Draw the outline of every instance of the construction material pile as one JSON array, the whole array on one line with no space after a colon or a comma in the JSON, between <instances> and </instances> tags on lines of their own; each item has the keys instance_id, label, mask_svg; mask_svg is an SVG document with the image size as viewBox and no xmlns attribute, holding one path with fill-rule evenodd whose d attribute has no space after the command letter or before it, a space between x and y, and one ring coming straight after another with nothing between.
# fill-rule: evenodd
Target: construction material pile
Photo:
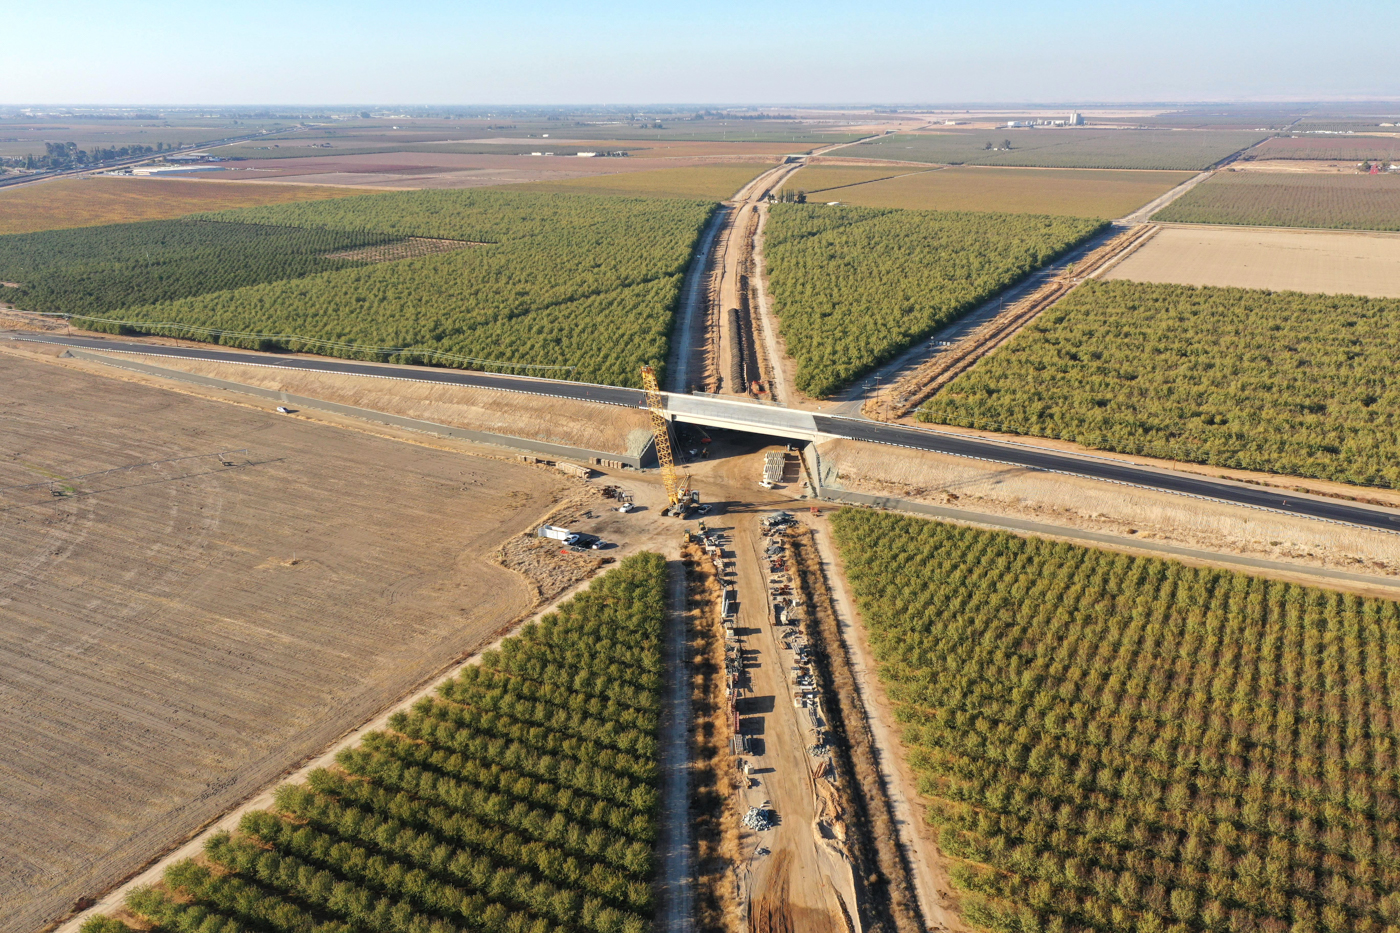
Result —
<instances>
[{"instance_id":1,"label":"construction material pile","mask_svg":"<svg viewBox=\"0 0 1400 933\"><path fill-rule=\"evenodd\" d=\"M751 806L748 811L741 819L741 824L748 829L760 832L770 830L773 826L773 811L764 807Z\"/></svg>"}]
</instances>

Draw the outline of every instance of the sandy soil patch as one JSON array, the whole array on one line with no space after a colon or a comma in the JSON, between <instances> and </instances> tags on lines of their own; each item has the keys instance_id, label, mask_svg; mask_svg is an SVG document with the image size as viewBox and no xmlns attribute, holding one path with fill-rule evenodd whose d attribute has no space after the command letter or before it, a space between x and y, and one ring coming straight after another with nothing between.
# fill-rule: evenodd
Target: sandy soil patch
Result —
<instances>
[{"instance_id":1,"label":"sandy soil patch","mask_svg":"<svg viewBox=\"0 0 1400 933\"><path fill-rule=\"evenodd\" d=\"M840 440L819 444L823 485L872 494L895 496L939 505L1220 552L1384 576L1400 576L1400 535L1288 517L1284 515L1074 477L1001 466L939 454Z\"/></svg>"},{"instance_id":2,"label":"sandy soil patch","mask_svg":"<svg viewBox=\"0 0 1400 933\"><path fill-rule=\"evenodd\" d=\"M1196 226L1164 226L1154 239L1113 268L1104 278L1195 285L1225 286L1335 294L1354 294L1375 297L1400 297L1400 234Z\"/></svg>"},{"instance_id":3,"label":"sandy soil patch","mask_svg":"<svg viewBox=\"0 0 1400 933\"><path fill-rule=\"evenodd\" d=\"M640 410L562 399L398 379L285 371L273 366L207 362L164 357L158 359L135 356L139 360L170 369L453 426L592 450L638 455L652 435L647 415Z\"/></svg>"},{"instance_id":4,"label":"sandy soil patch","mask_svg":"<svg viewBox=\"0 0 1400 933\"><path fill-rule=\"evenodd\" d=\"M535 591L522 577L491 563L499 543L533 524L568 483L536 468L457 455L163 391L7 354L0 362L0 487L54 479L72 494L54 497L46 487L0 490L0 669L0 746L9 749L0 779L0 901L7 905L0 931L30 931L65 912L78 897L96 893L491 638L534 605ZM248 454L159 464L83 481L72 477L108 468L246 447Z\"/></svg>"}]
</instances>

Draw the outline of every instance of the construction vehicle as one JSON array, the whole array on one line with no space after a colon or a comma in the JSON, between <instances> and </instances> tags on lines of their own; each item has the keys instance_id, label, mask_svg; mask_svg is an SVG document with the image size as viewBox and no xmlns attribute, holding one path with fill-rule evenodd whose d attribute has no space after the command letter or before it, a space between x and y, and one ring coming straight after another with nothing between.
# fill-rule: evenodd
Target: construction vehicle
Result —
<instances>
[{"instance_id":1,"label":"construction vehicle","mask_svg":"<svg viewBox=\"0 0 1400 933\"><path fill-rule=\"evenodd\" d=\"M654 438L657 455L668 500L668 504L662 515L684 518L699 501L698 491L692 490L690 475L678 478L668 422L664 413L664 405L654 371L650 365L643 365L641 372Z\"/></svg>"}]
</instances>

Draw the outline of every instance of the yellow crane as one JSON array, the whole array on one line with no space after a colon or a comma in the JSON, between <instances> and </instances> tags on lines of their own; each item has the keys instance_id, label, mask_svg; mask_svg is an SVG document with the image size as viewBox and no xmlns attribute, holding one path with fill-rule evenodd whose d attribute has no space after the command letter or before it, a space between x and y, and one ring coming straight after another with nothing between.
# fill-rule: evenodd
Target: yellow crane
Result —
<instances>
[{"instance_id":1,"label":"yellow crane","mask_svg":"<svg viewBox=\"0 0 1400 933\"><path fill-rule=\"evenodd\" d=\"M678 515L684 515L684 511L690 500L689 477L683 482L678 478L670 438L669 426L664 414L664 405L654 371L650 365L643 365L641 373L655 441L656 450L669 503L667 513L679 507Z\"/></svg>"}]
</instances>

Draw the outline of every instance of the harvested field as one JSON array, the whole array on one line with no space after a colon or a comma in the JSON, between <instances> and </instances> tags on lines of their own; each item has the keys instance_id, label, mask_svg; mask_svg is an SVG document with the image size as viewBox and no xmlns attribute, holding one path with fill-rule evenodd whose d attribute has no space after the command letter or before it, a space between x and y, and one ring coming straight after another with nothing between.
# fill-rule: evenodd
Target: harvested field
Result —
<instances>
[{"instance_id":1,"label":"harvested field","mask_svg":"<svg viewBox=\"0 0 1400 933\"><path fill-rule=\"evenodd\" d=\"M79 897L93 895L465 654L531 608L536 594L526 580L490 562L496 547L544 514L565 483L540 470L402 444L8 356L0 367L1 485L7 487L162 459L247 447L228 469L213 459L145 467L86 482L65 481L73 495L8 489L0 495L0 596L6 622L0 633L0 747L9 748L0 780L0 888L0 931L28 933L67 911Z\"/></svg>"},{"instance_id":2,"label":"harvested field","mask_svg":"<svg viewBox=\"0 0 1400 933\"><path fill-rule=\"evenodd\" d=\"M1199 185L1155 215L1152 220L1170 222L1400 231L1400 175L1337 174L1303 173L1289 175L1267 172L1224 172Z\"/></svg>"},{"instance_id":3,"label":"harvested field","mask_svg":"<svg viewBox=\"0 0 1400 933\"><path fill-rule=\"evenodd\" d=\"M630 197L653 197L719 200L729 199L746 184L769 167L766 163L748 162L659 169L621 174L585 177L561 182L537 182L520 190L527 191L576 193Z\"/></svg>"},{"instance_id":4,"label":"harvested field","mask_svg":"<svg viewBox=\"0 0 1400 933\"><path fill-rule=\"evenodd\" d=\"M1400 161L1400 135L1359 136L1329 136L1283 137L1268 140L1248 155L1253 159L1287 159L1340 161L1359 162L1365 160Z\"/></svg>"},{"instance_id":5,"label":"harvested field","mask_svg":"<svg viewBox=\"0 0 1400 933\"><path fill-rule=\"evenodd\" d=\"M806 190L811 201L832 201L868 207L1048 214L1112 219L1126 215L1192 177L1188 172L1070 169L1035 169L972 167L968 166L900 173L870 171L868 180L858 177L869 170L848 166L814 165L798 171L785 187Z\"/></svg>"},{"instance_id":6,"label":"harvested field","mask_svg":"<svg viewBox=\"0 0 1400 933\"><path fill-rule=\"evenodd\" d=\"M1391 577L1400 575L1400 536L1220 504L1209 504L1162 492L1117 486L1085 478L1056 475L923 451L908 450L838 439L819 444L823 487L913 500L943 506L1218 552Z\"/></svg>"},{"instance_id":7,"label":"harvested field","mask_svg":"<svg viewBox=\"0 0 1400 933\"><path fill-rule=\"evenodd\" d=\"M1385 234L1204 227L1165 227L1149 242L1113 268L1103 278L1148 282L1223 286L1333 294L1353 294L1374 297L1400 297L1400 236Z\"/></svg>"},{"instance_id":8,"label":"harvested field","mask_svg":"<svg viewBox=\"0 0 1400 933\"><path fill-rule=\"evenodd\" d=\"M221 183L276 180L286 184L358 186L392 189L419 188L464 188L546 181L562 181L587 176L645 171L657 167L655 161L618 158L535 157L526 155L458 154L442 152L393 152L381 154L329 155L234 164L221 174ZM706 159L676 160L675 167L709 164Z\"/></svg>"},{"instance_id":9,"label":"harvested field","mask_svg":"<svg viewBox=\"0 0 1400 933\"><path fill-rule=\"evenodd\" d=\"M201 180L179 179L101 177L80 179L63 179L0 190L0 235L161 219L168 219L191 213L286 202L339 197L357 193L334 187L291 186L287 185L235 186Z\"/></svg>"},{"instance_id":10,"label":"harvested field","mask_svg":"<svg viewBox=\"0 0 1400 933\"><path fill-rule=\"evenodd\" d=\"M395 379L282 371L270 365L238 365L163 357L154 362L162 368L181 371L467 429L513 436L526 436L546 442L591 450L638 455L652 437L648 416L644 411L575 401Z\"/></svg>"},{"instance_id":11,"label":"harvested field","mask_svg":"<svg viewBox=\"0 0 1400 933\"><path fill-rule=\"evenodd\" d=\"M848 164L840 161L842 151L838 150L832 157L817 157L789 176L779 191L791 194L802 189L810 195L855 185L860 185L910 174L944 170L943 166ZM813 201L825 199L813 197Z\"/></svg>"},{"instance_id":12,"label":"harvested field","mask_svg":"<svg viewBox=\"0 0 1400 933\"><path fill-rule=\"evenodd\" d=\"M1206 130L1103 130L1084 128L1034 129L1005 127L992 130L951 130L937 132L893 134L841 150L841 156L915 162L1069 168L1201 170L1266 137L1267 133Z\"/></svg>"}]
</instances>

